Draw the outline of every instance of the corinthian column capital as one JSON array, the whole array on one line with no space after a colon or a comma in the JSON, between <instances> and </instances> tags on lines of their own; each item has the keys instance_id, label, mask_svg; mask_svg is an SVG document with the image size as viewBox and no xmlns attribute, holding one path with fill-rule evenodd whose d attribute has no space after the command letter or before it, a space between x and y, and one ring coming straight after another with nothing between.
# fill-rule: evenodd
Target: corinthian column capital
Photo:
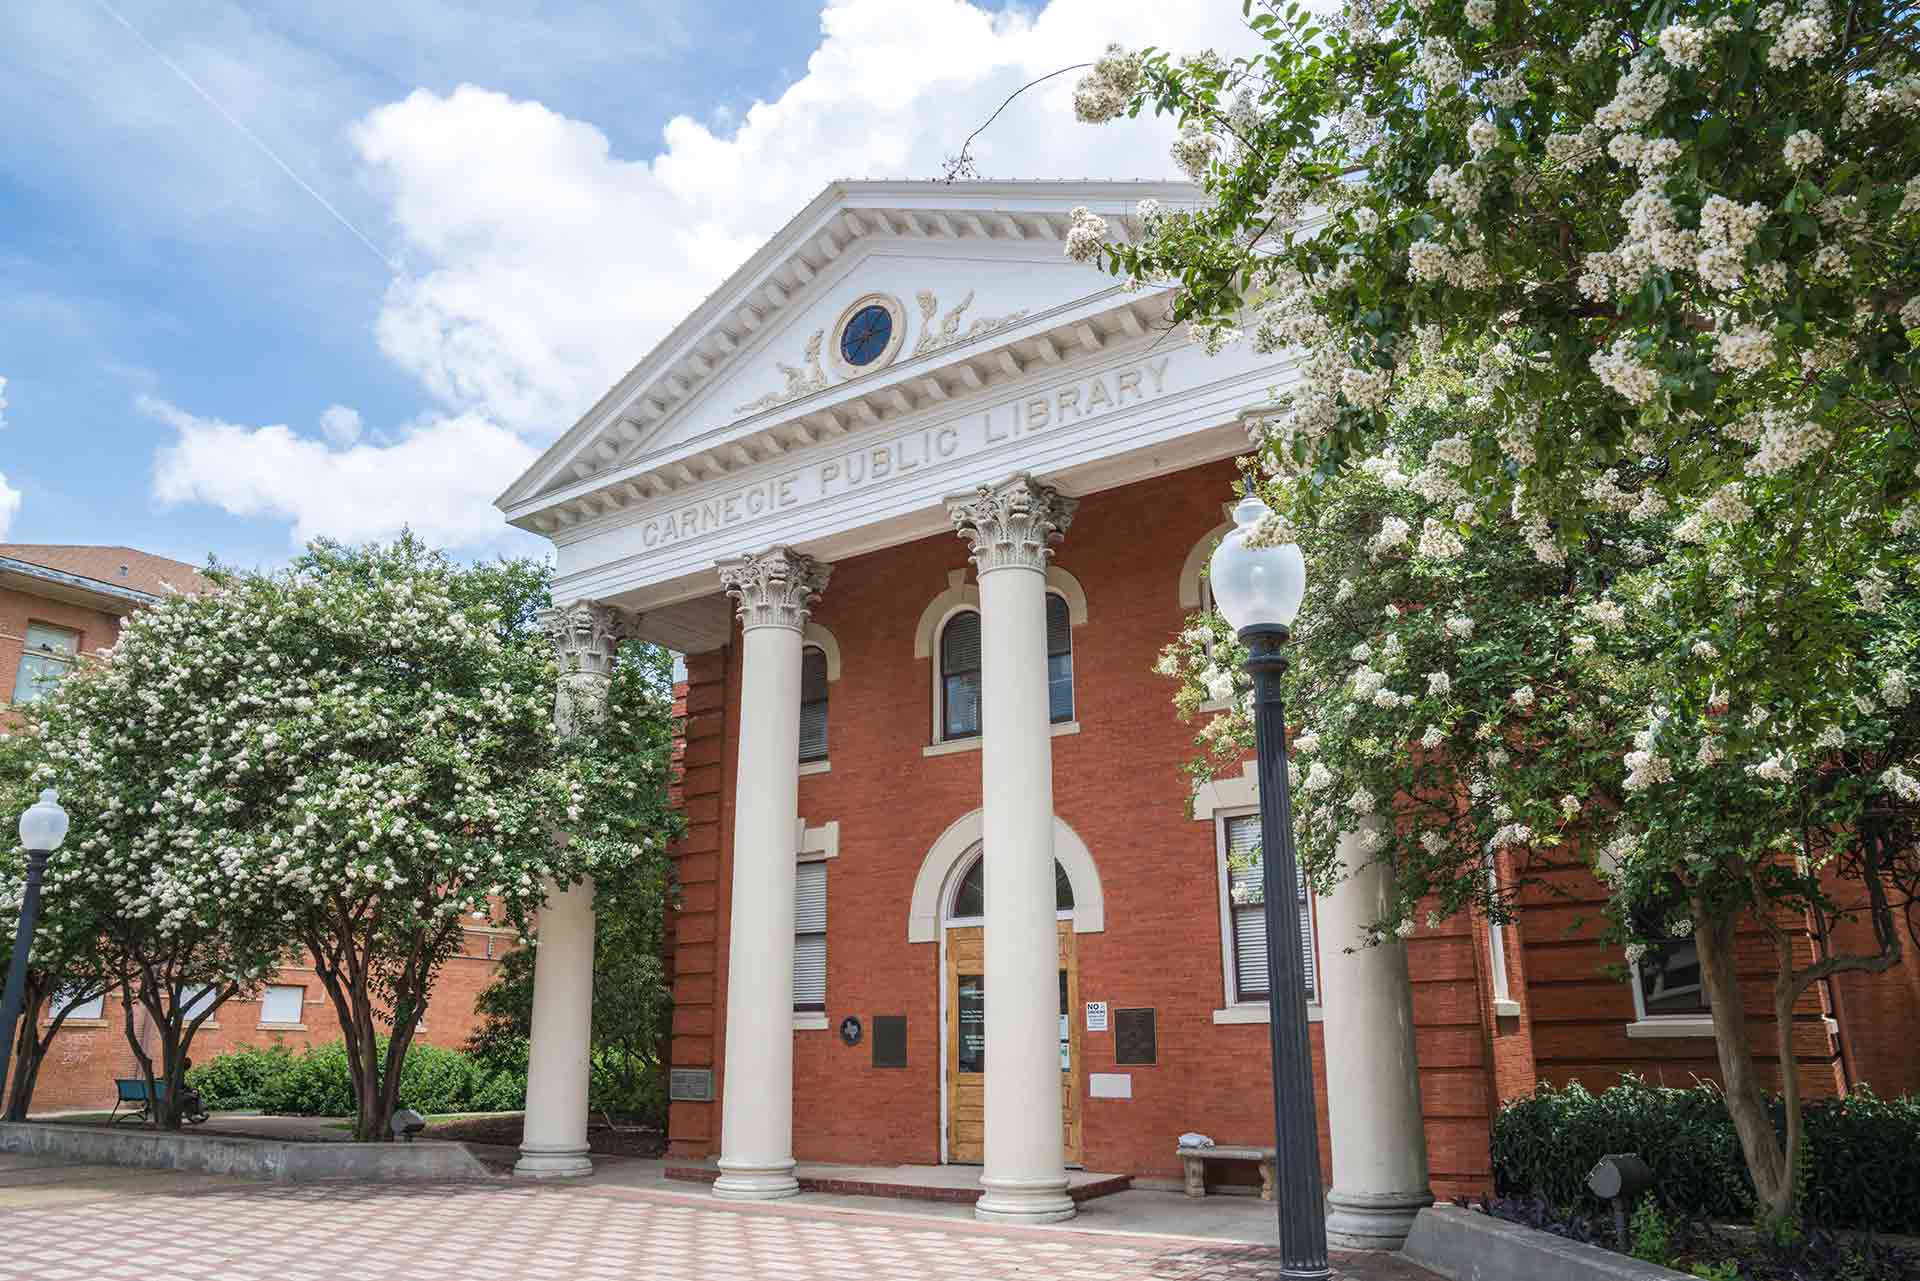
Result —
<instances>
[{"instance_id":1,"label":"corinthian column capital","mask_svg":"<svg viewBox=\"0 0 1920 1281\"><path fill-rule=\"evenodd\" d=\"M948 513L961 537L968 542L976 568L981 574L999 568L1024 568L1044 571L1053 544L1059 543L1072 520L1079 501L1035 481L1028 473L1020 473L1002 482L946 499Z\"/></svg>"},{"instance_id":2,"label":"corinthian column capital","mask_svg":"<svg viewBox=\"0 0 1920 1281\"><path fill-rule=\"evenodd\" d=\"M813 605L825 589L832 567L778 544L764 552L723 560L717 563L722 585L736 604L743 628L782 627L803 631Z\"/></svg>"},{"instance_id":3,"label":"corinthian column capital","mask_svg":"<svg viewBox=\"0 0 1920 1281\"><path fill-rule=\"evenodd\" d=\"M620 641L631 634L635 619L630 611L591 600L581 600L566 606L543 611L537 619L555 649L563 674L611 675L615 652Z\"/></svg>"}]
</instances>

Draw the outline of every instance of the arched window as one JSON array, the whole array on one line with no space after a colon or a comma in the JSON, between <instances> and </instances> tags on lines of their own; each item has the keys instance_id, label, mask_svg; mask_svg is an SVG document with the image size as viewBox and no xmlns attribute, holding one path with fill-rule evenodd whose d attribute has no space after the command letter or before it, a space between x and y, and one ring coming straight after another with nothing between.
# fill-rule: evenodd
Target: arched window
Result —
<instances>
[{"instance_id":1,"label":"arched window","mask_svg":"<svg viewBox=\"0 0 1920 1281\"><path fill-rule=\"evenodd\" d=\"M825 760L828 755L828 662L826 653L821 647L809 645L803 651L800 703L800 741L799 760L803 763Z\"/></svg>"},{"instance_id":2,"label":"arched window","mask_svg":"<svg viewBox=\"0 0 1920 1281\"><path fill-rule=\"evenodd\" d=\"M957 887L949 916L949 920L969 920L984 917L984 857L976 856ZM1055 863L1056 899L1056 912L1061 913L1072 913L1074 906L1072 886L1064 868L1057 859Z\"/></svg>"},{"instance_id":3,"label":"arched window","mask_svg":"<svg viewBox=\"0 0 1920 1281\"><path fill-rule=\"evenodd\" d=\"M941 739L957 739L979 736L980 731L981 685L981 639L980 616L977 611L965 610L949 619L942 631L940 649L941 693Z\"/></svg>"},{"instance_id":4,"label":"arched window","mask_svg":"<svg viewBox=\"0 0 1920 1281\"><path fill-rule=\"evenodd\" d=\"M1071 722L1074 718L1073 666L1070 613L1067 601L1058 594L1049 592L1046 599L1047 669L1050 720L1054 723Z\"/></svg>"}]
</instances>

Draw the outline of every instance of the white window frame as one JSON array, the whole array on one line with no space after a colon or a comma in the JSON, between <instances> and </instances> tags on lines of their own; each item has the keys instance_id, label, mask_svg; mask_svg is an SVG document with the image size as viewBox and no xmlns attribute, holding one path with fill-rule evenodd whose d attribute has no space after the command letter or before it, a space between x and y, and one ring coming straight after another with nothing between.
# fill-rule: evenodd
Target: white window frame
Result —
<instances>
[{"instance_id":1,"label":"white window frame","mask_svg":"<svg viewBox=\"0 0 1920 1281\"><path fill-rule=\"evenodd\" d=\"M1518 1017L1521 1011L1519 1002L1512 999L1503 926L1489 915L1487 919L1489 959L1494 1013L1498 1017ZM1486 867L1491 892L1497 896L1502 886L1496 857L1490 856Z\"/></svg>"},{"instance_id":2,"label":"white window frame","mask_svg":"<svg viewBox=\"0 0 1920 1281\"><path fill-rule=\"evenodd\" d=\"M84 637L80 630L28 619L22 638L22 650L16 669L12 698L13 706L24 706L39 699L22 697L26 687L27 665L31 659L49 660L61 666L64 670L59 680L64 680L78 664ZM33 648L28 642L35 628L72 637L73 648L71 652L56 651L45 647Z\"/></svg>"},{"instance_id":3,"label":"white window frame","mask_svg":"<svg viewBox=\"0 0 1920 1281\"><path fill-rule=\"evenodd\" d=\"M304 1016L305 986L292 984L270 984L263 989L260 1004L260 1027L272 1029L305 1030ZM290 991L296 993L295 1016L292 1020L271 1018L269 1014L271 995L277 991Z\"/></svg>"},{"instance_id":4,"label":"white window frame","mask_svg":"<svg viewBox=\"0 0 1920 1281\"><path fill-rule=\"evenodd\" d=\"M944 631L954 617L967 611L982 615L982 641L984 666L984 615L977 600L968 600L952 606L939 616L931 630L930 744L922 749L923 756L931 757L979 750L983 739L980 733L961 737L945 738L943 651ZM1069 623L1069 656L1073 677L1074 719L1049 724L1049 735L1056 738L1080 733L1078 686L1078 643L1072 633L1083 624L1083 608L1076 610L1075 594L1050 582L1046 594L1060 598L1067 604Z\"/></svg>"},{"instance_id":5,"label":"white window frame","mask_svg":"<svg viewBox=\"0 0 1920 1281\"><path fill-rule=\"evenodd\" d=\"M1629 962L1630 981L1635 1019L1626 1027L1627 1035L1632 1039L1711 1038L1713 1034L1713 1021L1711 1012L1676 1014L1648 1013L1646 1009L1639 960ZM1702 997L1706 999L1703 974Z\"/></svg>"},{"instance_id":6,"label":"white window frame","mask_svg":"<svg viewBox=\"0 0 1920 1281\"><path fill-rule=\"evenodd\" d=\"M961 751L966 747L978 748L982 735L977 733L961 736L947 736L946 731L945 698L944 647L945 630L956 617L971 612L981 619L982 665L984 669L984 615L977 602L953 606L941 616L933 632L931 741L935 747Z\"/></svg>"},{"instance_id":7,"label":"white window frame","mask_svg":"<svg viewBox=\"0 0 1920 1281\"><path fill-rule=\"evenodd\" d=\"M1224 1007L1213 1012L1212 1021L1216 1024L1270 1023L1270 1005L1267 997L1242 999L1237 989L1237 958L1235 954L1233 920L1228 859L1227 825L1229 819L1259 815L1259 806L1221 807L1212 813L1216 850L1216 881L1218 890L1220 941L1223 970ZM1309 1022L1320 1022L1323 1017L1324 980L1318 946L1317 899L1309 887L1309 936L1307 944L1314 954L1316 979L1313 999L1307 1005Z\"/></svg>"}]
</instances>

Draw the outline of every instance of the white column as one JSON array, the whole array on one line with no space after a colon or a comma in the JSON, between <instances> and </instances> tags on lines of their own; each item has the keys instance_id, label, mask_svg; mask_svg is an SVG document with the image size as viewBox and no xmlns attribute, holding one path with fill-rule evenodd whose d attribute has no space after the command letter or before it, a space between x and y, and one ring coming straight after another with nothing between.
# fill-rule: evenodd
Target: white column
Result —
<instances>
[{"instance_id":1,"label":"white column","mask_svg":"<svg viewBox=\"0 0 1920 1281\"><path fill-rule=\"evenodd\" d=\"M792 1148L793 1082L792 1075L794 927L802 634L811 606L825 586L831 568L781 546L764 553L720 562L721 580L737 603L742 625L742 668L727 981L720 1171L713 1193L731 1199L770 1199L797 1194Z\"/></svg>"},{"instance_id":2,"label":"white column","mask_svg":"<svg viewBox=\"0 0 1920 1281\"><path fill-rule=\"evenodd\" d=\"M1350 874L1318 907L1324 1038L1333 1181L1328 1196L1327 1239L1335 1248L1397 1250L1403 1245L1417 1212L1431 1202L1406 946L1400 941L1360 947L1364 927L1382 917L1389 901L1390 868L1373 860L1363 832L1343 836L1339 855Z\"/></svg>"},{"instance_id":3,"label":"white column","mask_svg":"<svg viewBox=\"0 0 1920 1281\"><path fill-rule=\"evenodd\" d=\"M546 902L539 913L526 1114L516 1174L529 1177L564 1177L592 1173L587 1134L595 921L591 880L567 888L548 882ZM544 613L540 621L556 649L561 667L556 695L555 722L561 736L570 736L605 715L615 649L632 624L630 616L616 608L585 601Z\"/></svg>"},{"instance_id":4,"label":"white column","mask_svg":"<svg viewBox=\"0 0 1920 1281\"><path fill-rule=\"evenodd\" d=\"M949 513L971 548L979 584L981 614L985 1029L985 1165L976 1217L997 1222L1044 1223L1073 1216L1063 1155L1050 725L1046 666L1045 565L1078 504L1023 475L948 501Z\"/></svg>"}]
</instances>

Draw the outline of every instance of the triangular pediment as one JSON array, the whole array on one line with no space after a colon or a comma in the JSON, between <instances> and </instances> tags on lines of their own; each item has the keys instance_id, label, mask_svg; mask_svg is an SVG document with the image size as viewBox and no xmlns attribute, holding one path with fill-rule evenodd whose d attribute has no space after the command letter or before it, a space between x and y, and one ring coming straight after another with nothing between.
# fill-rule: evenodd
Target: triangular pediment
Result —
<instances>
[{"instance_id":1,"label":"triangular pediment","mask_svg":"<svg viewBox=\"0 0 1920 1281\"><path fill-rule=\"evenodd\" d=\"M498 501L510 521L545 532L755 463L782 451L974 386L1033 361L1056 359L1060 341L1098 344L1118 326L1135 333L1144 312L1098 267L1072 262L1062 251L1073 208L1083 205L1107 217L1113 234L1128 235L1139 200L1190 203L1194 190L1181 184L1084 182L893 183L831 185L621 380ZM1122 313L1117 321L1090 321L1106 311Z\"/></svg>"}]
</instances>

